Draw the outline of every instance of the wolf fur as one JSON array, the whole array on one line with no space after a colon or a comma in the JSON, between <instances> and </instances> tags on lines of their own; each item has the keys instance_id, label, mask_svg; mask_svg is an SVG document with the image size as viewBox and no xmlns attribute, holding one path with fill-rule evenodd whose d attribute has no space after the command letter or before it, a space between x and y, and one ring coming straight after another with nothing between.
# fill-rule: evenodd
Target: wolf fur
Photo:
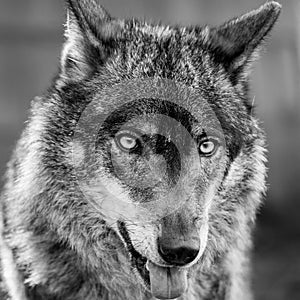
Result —
<instances>
[{"instance_id":1,"label":"wolf fur","mask_svg":"<svg viewBox=\"0 0 300 300\"><path fill-rule=\"evenodd\" d=\"M252 299L250 272L251 235L256 213L266 189L265 181L266 177L265 137L258 121L253 115L253 108L248 95L248 80L250 68L279 14L281 7L277 2L268 2L260 8L217 27L192 27L166 26L134 19L118 20L113 18L94 0L68 0L67 7L66 40L62 53L60 70L47 92L33 101L29 120L9 163L5 178L5 185L1 195L0 290L1 299L21 300L28 299L67 299L145 300L154 298L133 261L132 256L137 255L145 273L145 259L161 265L162 261L157 252L156 240L164 229L167 234L166 241L177 243L182 237L193 236L201 245L198 257L186 267L188 288L178 299L185 300L212 299L229 300ZM107 160L101 147L95 158L97 168L86 170L81 177L106 178L113 190L120 189L120 201L113 202L98 185L90 188L87 197L79 183L76 171L85 159L85 145L74 139L77 125L88 105L93 104L91 112L119 109L125 96L134 98L132 91L145 96L184 98L186 102L177 102L209 121L209 116L202 111L209 108L216 115L224 135L225 146L219 148L213 157L201 159L201 173L194 172L191 164L187 173L192 182L185 182L182 189L196 181L194 190L181 208L147 223L148 214L130 211L132 201L154 197L154 192L135 194L118 182L99 159ZM122 218L102 207L114 202ZM142 127L148 123L142 113L141 120L135 121ZM167 201L182 200L180 192ZM157 177L161 170L157 163L153 169ZM141 171L140 177L133 180L142 180L147 174ZM139 110L150 109L148 102ZM125 169L125 176L130 170L130 162ZM182 115L174 115L180 122ZM156 164L159 158L153 155Z\"/></svg>"}]
</instances>

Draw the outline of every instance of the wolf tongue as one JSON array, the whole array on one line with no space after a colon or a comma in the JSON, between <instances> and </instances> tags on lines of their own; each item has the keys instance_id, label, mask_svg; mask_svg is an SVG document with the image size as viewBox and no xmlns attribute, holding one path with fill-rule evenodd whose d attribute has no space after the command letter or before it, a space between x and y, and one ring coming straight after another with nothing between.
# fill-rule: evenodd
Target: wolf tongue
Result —
<instances>
[{"instance_id":1,"label":"wolf tongue","mask_svg":"<svg viewBox=\"0 0 300 300\"><path fill-rule=\"evenodd\" d=\"M150 277L151 291L153 296L159 299L174 299L179 297L186 291L187 287L187 271L185 270L173 267L161 267L156 265L149 261L148 266Z\"/></svg>"}]
</instances>

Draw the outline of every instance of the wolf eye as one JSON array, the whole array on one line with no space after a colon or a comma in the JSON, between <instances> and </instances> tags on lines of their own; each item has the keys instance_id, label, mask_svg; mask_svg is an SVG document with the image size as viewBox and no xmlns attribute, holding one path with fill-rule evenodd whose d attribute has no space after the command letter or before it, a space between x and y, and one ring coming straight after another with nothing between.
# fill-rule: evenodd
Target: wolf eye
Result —
<instances>
[{"instance_id":1,"label":"wolf eye","mask_svg":"<svg viewBox=\"0 0 300 300\"><path fill-rule=\"evenodd\" d=\"M199 148L200 154L207 156L211 156L216 151L218 144L218 142L216 140L210 139L209 140L205 140L201 142Z\"/></svg>"},{"instance_id":2,"label":"wolf eye","mask_svg":"<svg viewBox=\"0 0 300 300\"><path fill-rule=\"evenodd\" d=\"M115 139L118 147L122 150L125 151L132 151L136 149L139 145L139 141L137 137L131 134L127 133L122 133L118 135L117 135Z\"/></svg>"}]
</instances>

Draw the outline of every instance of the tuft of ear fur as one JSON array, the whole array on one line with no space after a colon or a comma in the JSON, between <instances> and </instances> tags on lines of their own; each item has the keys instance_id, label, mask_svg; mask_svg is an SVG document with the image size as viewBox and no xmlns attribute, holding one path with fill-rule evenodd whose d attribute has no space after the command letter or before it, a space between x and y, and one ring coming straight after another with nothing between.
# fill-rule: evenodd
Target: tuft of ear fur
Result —
<instances>
[{"instance_id":1,"label":"tuft of ear fur","mask_svg":"<svg viewBox=\"0 0 300 300\"><path fill-rule=\"evenodd\" d=\"M276 21L281 11L281 5L276 2L272 1L266 3L256 10L254 10L238 18L233 19L218 27L209 29L208 40L208 47L216 61L223 64L226 69L229 73L233 82L237 83L239 76L248 75L249 71L249 67L258 54L264 39L272 28Z\"/></svg>"},{"instance_id":2,"label":"tuft of ear fur","mask_svg":"<svg viewBox=\"0 0 300 300\"><path fill-rule=\"evenodd\" d=\"M79 81L87 77L93 73L99 65L101 65L107 58L113 45L112 41L116 39L120 36L121 28L121 23L111 18L109 14L97 3L97 0L67 0L67 19L65 33L66 41L62 52L61 61L61 78L64 80Z\"/></svg>"}]
</instances>

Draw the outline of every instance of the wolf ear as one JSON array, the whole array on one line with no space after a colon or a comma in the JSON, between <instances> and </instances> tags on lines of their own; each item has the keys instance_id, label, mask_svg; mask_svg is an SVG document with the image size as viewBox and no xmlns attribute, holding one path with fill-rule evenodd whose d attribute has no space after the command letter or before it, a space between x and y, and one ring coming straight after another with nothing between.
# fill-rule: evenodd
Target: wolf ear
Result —
<instances>
[{"instance_id":1,"label":"wolf ear","mask_svg":"<svg viewBox=\"0 0 300 300\"><path fill-rule=\"evenodd\" d=\"M62 53L61 60L61 76L63 80L79 81L87 77L95 71L97 66L101 65L108 57L113 46L113 42L118 36L120 32L120 25L117 21L112 19L108 13L97 3L97 0L67 0L67 19L65 32L66 40Z\"/></svg>"},{"instance_id":2,"label":"wolf ear","mask_svg":"<svg viewBox=\"0 0 300 300\"><path fill-rule=\"evenodd\" d=\"M219 27L210 29L208 36L208 47L216 61L223 64L226 69L229 73L233 82L237 82L240 76L248 75L250 66L252 62L258 54L264 39L272 28L280 13L281 5L273 1L267 3L256 10L253 11L238 18L233 19Z\"/></svg>"}]
</instances>

